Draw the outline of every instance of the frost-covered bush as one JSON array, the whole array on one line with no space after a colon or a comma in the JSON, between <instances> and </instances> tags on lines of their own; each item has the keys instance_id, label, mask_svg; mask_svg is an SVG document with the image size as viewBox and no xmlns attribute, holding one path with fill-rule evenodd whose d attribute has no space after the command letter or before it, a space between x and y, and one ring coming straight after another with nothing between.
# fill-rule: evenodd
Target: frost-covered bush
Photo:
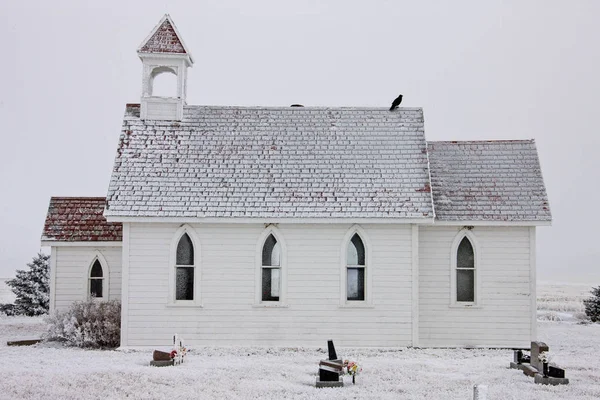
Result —
<instances>
[{"instance_id":1,"label":"frost-covered bush","mask_svg":"<svg viewBox=\"0 0 600 400\"><path fill-rule=\"evenodd\" d=\"M538 312L537 319L539 321L545 321L560 322L563 320L562 319L556 312L552 311L548 311L544 312Z\"/></svg>"},{"instance_id":2,"label":"frost-covered bush","mask_svg":"<svg viewBox=\"0 0 600 400\"><path fill-rule=\"evenodd\" d=\"M46 314L49 308L49 255L39 253L33 259L31 263L27 264L28 270L17 270L15 278L5 282L16 296L16 299L13 306L9 305L1 305L7 315L19 315L34 316Z\"/></svg>"},{"instance_id":3,"label":"frost-covered bush","mask_svg":"<svg viewBox=\"0 0 600 400\"><path fill-rule=\"evenodd\" d=\"M118 346L120 341L120 335L121 307L120 302L116 300L106 301L100 301L91 300L84 302L75 302L67 311L58 311L46 318L49 326L46 336L47 340L54 340L63 341L70 345L87 348L113 348Z\"/></svg>"},{"instance_id":4,"label":"frost-covered bush","mask_svg":"<svg viewBox=\"0 0 600 400\"><path fill-rule=\"evenodd\" d=\"M585 314L589 317L592 322L600 322L600 285L599 287L593 288L591 292L593 296L583 301L585 308Z\"/></svg>"}]
</instances>

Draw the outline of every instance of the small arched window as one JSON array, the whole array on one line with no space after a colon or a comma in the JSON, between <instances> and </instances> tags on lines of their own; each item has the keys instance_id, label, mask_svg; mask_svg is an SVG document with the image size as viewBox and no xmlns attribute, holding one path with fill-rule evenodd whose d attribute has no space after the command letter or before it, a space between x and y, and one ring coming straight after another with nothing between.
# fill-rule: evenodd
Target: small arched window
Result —
<instances>
[{"instance_id":1,"label":"small arched window","mask_svg":"<svg viewBox=\"0 0 600 400\"><path fill-rule=\"evenodd\" d=\"M90 269L89 278L89 296L92 298L103 298L104 296L103 285L104 287L104 275L102 266L99 260L96 258Z\"/></svg>"},{"instance_id":2,"label":"small arched window","mask_svg":"<svg viewBox=\"0 0 600 400\"><path fill-rule=\"evenodd\" d=\"M194 273L195 269L194 260L194 248L191 240L188 234L184 233L178 242L176 254L176 263L175 267L176 271L176 281L175 300L194 300Z\"/></svg>"},{"instance_id":3,"label":"small arched window","mask_svg":"<svg viewBox=\"0 0 600 400\"><path fill-rule=\"evenodd\" d=\"M281 247L274 236L270 234L265 241L262 251L262 301L280 301L281 281Z\"/></svg>"},{"instance_id":4,"label":"small arched window","mask_svg":"<svg viewBox=\"0 0 600 400\"><path fill-rule=\"evenodd\" d=\"M456 302L475 302L475 257L472 242L465 236L460 243L457 250L456 259Z\"/></svg>"},{"instance_id":5,"label":"small arched window","mask_svg":"<svg viewBox=\"0 0 600 400\"><path fill-rule=\"evenodd\" d=\"M366 266L365 261L365 248L362 240L356 232L348 245L346 258L347 282L346 293L348 301L365 301L365 270Z\"/></svg>"}]
</instances>

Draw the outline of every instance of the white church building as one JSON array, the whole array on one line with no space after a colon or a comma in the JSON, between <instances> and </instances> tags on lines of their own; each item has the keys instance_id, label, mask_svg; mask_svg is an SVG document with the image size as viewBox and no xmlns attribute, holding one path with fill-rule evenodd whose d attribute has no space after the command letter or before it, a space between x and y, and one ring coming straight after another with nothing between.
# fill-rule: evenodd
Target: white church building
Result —
<instances>
[{"instance_id":1,"label":"white church building","mask_svg":"<svg viewBox=\"0 0 600 400\"><path fill-rule=\"evenodd\" d=\"M536 335L536 227L551 224L551 215L534 141L425 141L423 112L421 108L271 107L201 106L186 104L187 69L194 60L169 16L165 15L137 51L143 65L143 88L140 104L127 104L107 197L52 197L42 236L42 245L51 247L51 309L65 309L75 301L117 299L122 302L121 347L167 346L176 331L191 345L323 346L329 338L340 346L502 347L527 348ZM153 96L154 78L160 74L176 75L176 98Z\"/></svg>"}]
</instances>

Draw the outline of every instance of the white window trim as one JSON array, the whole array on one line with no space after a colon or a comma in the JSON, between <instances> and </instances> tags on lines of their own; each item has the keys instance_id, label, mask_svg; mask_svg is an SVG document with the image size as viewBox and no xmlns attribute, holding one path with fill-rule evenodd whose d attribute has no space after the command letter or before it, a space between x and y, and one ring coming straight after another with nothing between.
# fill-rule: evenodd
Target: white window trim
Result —
<instances>
[{"instance_id":1,"label":"white window trim","mask_svg":"<svg viewBox=\"0 0 600 400\"><path fill-rule=\"evenodd\" d=\"M260 235L256 246L255 255L255 297L253 307L258 308L266 308L270 307L277 308L284 308L288 307L287 300L287 246L285 241L283 235L277 227L273 225L269 225ZM273 235L279 245L281 250L280 269L280 292L279 301L262 301L262 253L265 242L270 235Z\"/></svg>"},{"instance_id":2,"label":"white window trim","mask_svg":"<svg viewBox=\"0 0 600 400\"><path fill-rule=\"evenodd\" d=\"M110 270L109 265L102 253L98 250L94 250L93 255L89 261L85 277L85 282L84 287L85 289L84 298L88 300L106 301L109 300L110 288ZM96 260L99 261L102 268L103 279L102 298L92 298L90 291L90 279L91 270Z\"/></svg>"},{"instance_id":3,"label":"white window trim","mask_svg":"<svg viewBox=\"0 0 600 400\"><path fill-rule=\"evenodd\" d=\"M170 248L169 267L169 290L167 298L167 307L203 307L200 296L201 292L200 288L201 280L201 249L199 239L194 229L189 224L184 224L176 231L173 237ZM194 287L193 300L176 300L176 263L177 247L181 238L186 233L192 242L194 253L194 262L193 266L187 266L194 268Z\"/></svg>"},{"instance_id":4,"label":"white window trim","mask_svg":"<svg viewBox=\"0 0 600 400\"><path fill-rule=\"evenodd\" d=\"M480 271L481 267L480 258L480 247L476 238L472 230L463 229L458 232L453 241L450 252L450 306L452 308L481 308L480 297ZM457 284L456 282L457 276L456 272L457 268L457 254L458 248L461 242L466 236L471 243L474 254L474 302L457 302Z\"/></svg>"},{"instance_id":5,"label":"white window trim","mask_svg":"<svg viewBox=\"0 0 600 400\"><path fill-rule=\"evenodd\" d=\"M358 225L353 225L346 233L342 241L340 255L341 264L340 267L340 307L345 308L373 308L372 299L373 264L371 260L372 247L368 236L364 229ZM365 271L365 300L360 301L352 300L347 300L347 253L348 247L354 234L358 234L362 241L365 249L365 263L364 267Z\"/></svg>"}]
</instances>

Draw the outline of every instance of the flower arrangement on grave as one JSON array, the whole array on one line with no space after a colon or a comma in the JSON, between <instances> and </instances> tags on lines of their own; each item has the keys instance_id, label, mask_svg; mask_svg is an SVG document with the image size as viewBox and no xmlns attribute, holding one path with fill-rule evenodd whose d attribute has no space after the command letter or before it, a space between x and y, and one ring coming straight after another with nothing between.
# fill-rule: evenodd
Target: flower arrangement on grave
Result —
<instances>
[{"instance_id":1,"label":"flower arrangement on grave","mask_svg":"<svg viewBox=\"0 0 600 400\"><path fill-rule=\"evenodd\" d=\"M170 358L173 359L178 356L178 351L174 349L170 353ZM179 349L181 353L181 357L183 360L183 358L186 354L187 353L187 349L184 347L182 347Z\"/></svg>"},{"instance_id":2,"label":"flower arrangement on grave","mask_svg":"<svg viewBox=\"0 0 600 400\"><path fill-rule=\"evenodd\" d=\"M347 374L351 375L353 384L355 384L355 376L362 372L362 367L359 366L357 362L353 361L345 360L343 365L347 372Z\"/></svg>"}]
</instances>

